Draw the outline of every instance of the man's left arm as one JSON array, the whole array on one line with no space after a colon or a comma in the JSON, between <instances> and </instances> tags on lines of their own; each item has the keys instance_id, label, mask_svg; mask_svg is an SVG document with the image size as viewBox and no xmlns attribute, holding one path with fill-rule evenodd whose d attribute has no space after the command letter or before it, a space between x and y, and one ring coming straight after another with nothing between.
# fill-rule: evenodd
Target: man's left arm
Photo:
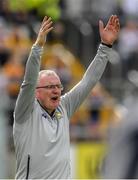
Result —
<instances>
[{"instance_id":1,"label":"man's left arm","mask_svg":"<svg viewBox=\"0 0 138 180\"><path fill-rule=\"evenodd\" d=\"M120 26L118 17L116 15L112 15L109 20L105 28L102 21L99 21L99 30L101 39L101 43L98 50L96 55L94 59L89 66L83 77L81 81L66 94L63 97L63 101L67 109L68 114L69 118L73 113L81 104L94 86L101 77L105 69L107 63L112 56L112 46L114 42L117 38L119 33Z\"/></svg>"}]
</instances>

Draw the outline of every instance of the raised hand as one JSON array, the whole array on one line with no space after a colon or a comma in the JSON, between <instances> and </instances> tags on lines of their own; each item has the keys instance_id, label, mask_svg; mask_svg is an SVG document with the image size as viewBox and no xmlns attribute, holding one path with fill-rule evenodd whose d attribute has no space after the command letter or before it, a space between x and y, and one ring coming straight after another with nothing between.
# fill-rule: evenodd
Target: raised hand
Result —
<instances>
[{"instance_id":1,"label":"raised hand","mask_svg":"<svg viewBox=\"0 0 138 180\"><path fill-rule=\"evenodd\" d=\"M106 43L104 44L112 45L114 42L118 37L119 32L120 30L120 26L119 19L116 15L112 15L109 19L107 24L104 28L104 25L102 21L100 19L99 24L99 29L101 40L101 42Z\"/></svg>"},{"instance_id":2,"label":"raised hand","mask_svg":"<svg viewBox=\"0 0 138 180\"><path fill-rule=\"evenodd\" d=\"M44 46L46 39L47 34L53 29L52 24L52 22L51 17L47 18L49 17L45 16L41 25L38 35L36 40L35 45L38 45L42 47L43 46Z\"/></svg>"}]
</instances>

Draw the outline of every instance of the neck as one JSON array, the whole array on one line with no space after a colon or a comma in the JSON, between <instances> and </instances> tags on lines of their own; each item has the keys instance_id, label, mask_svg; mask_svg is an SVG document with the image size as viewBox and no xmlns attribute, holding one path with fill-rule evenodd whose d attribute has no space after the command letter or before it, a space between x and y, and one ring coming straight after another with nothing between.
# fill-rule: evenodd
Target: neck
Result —
<instances>
[{"instance_id":1,"label":"neck","mask_svg":"<svg viewBox=\"0 0 138 180\"><path fill-rule=\"evenodd\" d=\"M53 115L55 111L56 110L51 110L42 105L39 100L37 100L41 107L51 116L53 116Z\"/></svg>"},{"instance_id":2,"label":"neck","mask_svg":"<svg viewBox=\"0 0 138 180\"><path fill-rule=\"evenodd\" d=\"M53 110L51 110L43 106L42 106L45 111L51 116L53 116L53 115L55 111L55 109Z\"/></svg>"}]
</instances>

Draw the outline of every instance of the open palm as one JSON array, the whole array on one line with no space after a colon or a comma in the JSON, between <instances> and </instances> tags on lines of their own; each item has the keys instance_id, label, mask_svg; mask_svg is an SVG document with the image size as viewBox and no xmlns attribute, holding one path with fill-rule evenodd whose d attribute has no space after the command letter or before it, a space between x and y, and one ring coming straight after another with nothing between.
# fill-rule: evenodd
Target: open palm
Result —
<instances>
[{"instance_id":1,"label":"open palm","mask_svg":"<svg viewBox=\"0 0 138 180\"><path fill-rule=\"evenodd\" d=\"M112 15L109 19L107 24L104 28L104 25L102 21L100 19L99 24L99 29L100 33L101 41L106 44L112 45L117 38L119 33L120 27L120 25L118 17L116 15Z\"/></svg>"},{"instance_id":2,"label":"open palm","mask_svg":"<svg viewBox=\"0 0 138 180\"><path fill-rule=\"evenodd\" d=\"M49 32L53 29L52 24L52 22L51 17L47 18L49 17L45 16L41 25L37 38L35 44L36 44L40 46L44 46L46 37Z\"/></svg>"}]
</instances>

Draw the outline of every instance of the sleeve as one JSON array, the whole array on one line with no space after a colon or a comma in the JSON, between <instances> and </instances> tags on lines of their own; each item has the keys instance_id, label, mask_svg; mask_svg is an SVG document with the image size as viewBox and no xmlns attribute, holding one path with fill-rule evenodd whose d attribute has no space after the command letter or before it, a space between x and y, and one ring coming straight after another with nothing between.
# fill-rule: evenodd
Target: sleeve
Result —
<instances>
[{"instance_id":1,"label":"sleeve","mask_svg":"<svg viewBox=\"0 0 138 180\"><path fill-rule=\"evenodd\" d=\"M67 93L62 97L62 101L67 111L68 117L70 118L75 111L81 104L90 92L91 90L99 80L101 77L105 69L107 63L110 59L113 51L112 48L110 48L104 45L100 44L99 48L96 55L94 59L89 66L84 75L81 81Z\"/></svg>"},{"instance_id":2,"label":"sleeve","mask_svg":"<svg viewBox=\"0 0 138 180\"><path fill-rule=\"evenodd\" d=\"M28 118L33 108L33 106L35 98L35 90L37 82L38 75L40 68L40 61L42 52L42 48L38 46L34 45L33 45L27 61L24 78L23 82L21 86L20 90L16 103L14 113L14 118L15 122L21 123L25 122Z\"/></svg>"}]
</instances>

